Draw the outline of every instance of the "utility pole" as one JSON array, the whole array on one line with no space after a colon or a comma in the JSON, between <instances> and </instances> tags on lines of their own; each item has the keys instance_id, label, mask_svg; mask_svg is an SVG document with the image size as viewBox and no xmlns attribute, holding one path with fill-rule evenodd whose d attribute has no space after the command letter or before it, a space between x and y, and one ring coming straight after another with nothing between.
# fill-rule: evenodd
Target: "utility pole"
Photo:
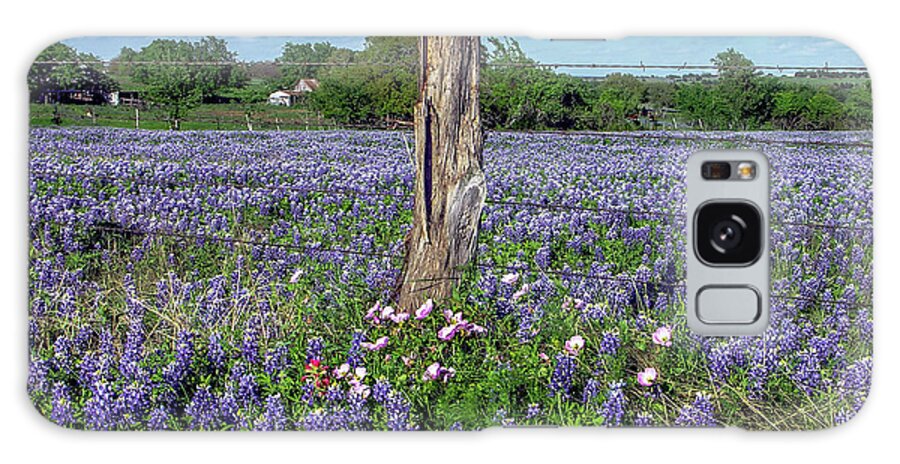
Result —
<instances>
[{"instance_id":1,"label":"utility pole","mask_svg":"<svg viewBox=\"0 0 900 464\"><path fill-rule=\"evenodd\" d=\"M413 228L406 238L406 256L396 292L397 306L404 311L410 311L429 298L439 301L449 297L465 266L474 258L482 209L486 198L486 185L482 165L483 136L479 107L480 41L478 37L422 37L420 41L419 98L415 108L415 159L416 179L414 197Z\"/></svg>"}]
</instances>

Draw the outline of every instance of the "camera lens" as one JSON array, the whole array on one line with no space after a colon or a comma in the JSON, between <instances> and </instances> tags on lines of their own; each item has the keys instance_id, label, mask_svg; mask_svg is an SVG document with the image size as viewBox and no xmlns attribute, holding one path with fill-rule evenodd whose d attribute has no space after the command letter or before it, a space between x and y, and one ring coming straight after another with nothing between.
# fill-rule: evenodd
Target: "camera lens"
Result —
<instances>
[{"instance_id":1,"label":"camera lens","mask_svg":"<svg viewBox=\"0 0 900 464\"><path fill-rule=\"evenodd\" d=\"M750 265L758 259L762 243L761 216L757 208L749 203L735 202L712 202L701 206L697 211L695 221L695 250L699 258L710 265Z\"/></svg>"},{"instance_id":2,"label":"camera lens","mask_svg":"<svg viewBox=\"0 0 900 464\"><path fill-rule=\"evenodd\" d=\"M741 221L739 217L735 216L733 218L720 221L715 225L710 233L713 247L721 253L725 253L729 250L737 248L741 243L743 226L739 225Z\"/></svg>"}]
</instances>

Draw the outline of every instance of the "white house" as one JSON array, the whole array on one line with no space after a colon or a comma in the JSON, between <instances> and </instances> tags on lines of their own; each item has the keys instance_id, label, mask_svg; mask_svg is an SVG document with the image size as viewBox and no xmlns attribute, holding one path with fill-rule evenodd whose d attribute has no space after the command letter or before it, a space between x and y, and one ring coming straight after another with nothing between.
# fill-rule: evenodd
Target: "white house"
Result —
<instances>
[{"instance_id":1,"label":"white house","mask_svg":"<svg viewBox=\"0 0 900 464\"><path fill-rule=\"evenodd\" d=\"M278 90L270 94L268 98L268 103L272 105L291 106L295 104L304 93L315 91L319 87L319 82L315 79L299 79L290 90Z\"/></svg>"},{"instance_id":2,"label":"white house","mask_svg":"<svg viewBox=\"0 0 900 464\"><path fill-rule=\"evenodd\" d=\"M296 102L296 96L291 92L282 90L278 90L271 93L268 98L268 103L272 105L289 106Z\"/></svg>"}]
</instances>

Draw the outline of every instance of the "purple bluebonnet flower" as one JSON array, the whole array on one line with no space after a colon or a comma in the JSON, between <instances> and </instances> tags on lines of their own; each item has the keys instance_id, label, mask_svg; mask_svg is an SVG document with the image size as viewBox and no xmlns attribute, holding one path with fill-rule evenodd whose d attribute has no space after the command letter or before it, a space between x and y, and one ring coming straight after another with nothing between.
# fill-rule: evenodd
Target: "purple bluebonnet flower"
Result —
<instances>
[{"instance_id":1,"label":"purple bluebonnet flower","mask_svg":"<svg viewBox=\"0 0 900 464\"><path fill-rule=\"evenodd\" d=\"M213 333L208 337L207 350L207 360L209 361L210 367L217 371L223 369L225 365L226 355L221 343L220 337L217 333Z\"/></svg>"},{"instance_id":2,"label":"purple bluebonnet flower","mask_svg":"<svg viewBox=\"0 0 900 464\"><path fill-rule=\"evenodd\" d=\"M241 354L244 361L251 365L253 365L257 363L259 359L259 350L260 324L261 326L260 318L256 315L255 315L248 319L246 327L244 331L241 347Z\"/></svg>"},{"instance_id":3,"label":"purple bluebonnet flower","mask_svg":"<svg viewBox=\"0 0 900 464\"><path fill-rule=\"evenodd\" d=\"M556 356L556 365L552 374L549 385L550 393L550 397L560 395L564 398L569 398L575 372L576 368L575 364L575 360L571 357L564 354L560 354Z\"/></svg>"},{"instance_id":4,"label":"purple bluebonnet flower","mask_svg":"<svg viewBox=\"0 0 900 464\"><path fill-rule=\"evenodd\" d=\"M820 387L822 380L821 371L821 365L817 357L808 353L802 353L798 355L798 361L791 376L791 378L806 395L811 395L814 391Z\"/></svg>"},{"instance_id":5,"label":"purple bluebonnet flower","mask_svg":"<svg viewBox=\"0 0 900 464\"><path fill-rule=\"evenodd\" d=\"M348 430L364 430L368 428L371 422L369 410L366 403L366 399L364 396L351 393L347 396L345 414Z\"/></svg>"},{"instance_id":6,"label":"purple bluebonnet flower","mask_svg":"<svg viewBox=\"0 0 900 464\"><path fill-rule=\"evenodd\" d=\"M189 428L196 430L213 430L217 428L219 424L218 411L218 401L208 386L202 386L197 388L190 402L185 409L185 414L190 420Z\"/></svg>"},{"instance_id":7,"label":"purple bluebonnet flower","mask_svg":"<svg viewBox=\"0 0 900 464\"><path fill-rule=\"evenodd\" d=\"M348 354L347 364L353 368L359 367L363 365L363 358L364 354L361 348L361 344L365 339L365 335L361 332L355 331L352 336L351 343Z\"/></svg>"},{"instance_id":8,"label":"purple bluebonnet flower","mask_svg":"<svg viewBox=\"0 0 900 464\"><path fill-rule=\"evenodd\" d=\"M50 419L55 423L63 427L67 427L71 426L75 423L74 410L71 400L69 388L63 382L56 382L52 389L52 409L50 415Z\"/></svg>"},{"instance_id":9,"label":"purple bluebonnet flower","mask_svg":"<svg viewBox=\"0 0 900 464\"><path fill-rule=\"evenodd\" d=\"M540 405L536 403L532 403L527 407L525 419L529 420L540 416L542 412Z\"/></svg>"},{"instance_id":10,"label":"purple bluebonnet flower","mask_svg":"<svg viewBox=\"0 0 900 464\"><path fill-rule=\"evenodd\" d=\"M535 256L535 263L542 269L549 269L551 262L551 250L549 246L545 245L536 251Z\"/></svg>"},{"instance_id":11,"label":"purple bluebonnet flower","mask_svg":"<svg viewBox=\"0 0 900 464\"><path fill-rule=\"evenodd\" d=\"M147 425L149 430L158 431L163 430L167 430L169 427L167 423L169 419L169 415L167 411L164 407L160 406L151 411L149 420Z\"/></svg>"},{"instance_id":12,"label":"purple bluebonnet flower","mask_svg":"<svg viewBox=\"0 0 900 464\"><path fill-rule=\"evenodd\" d=\"M615 355L620 347L620 340L617 333L608 331L602 334L599 344L599 353L603 355Z\"/></svg>"},{"instance_id":13,"label":"purple bluebonnet flower","mask_svg":"<svg viewBox=\"0 0 900 464\"><path fill-rule=\"evenodd\" d=\"M514 418L508 416L508 413L505 409L501 408L494 413L493 422L499 424L503 426L513 426L516 422Z\"/></svg>"},{"instance_id":14,"label":"purple bluebonnet flower","mask_svg":"<svg viewBox=\"0 0 900 464\"><path fill-rule=\"evenodd\" d=\"M621 426L625 413L626 403L627 403L623 390L625 383L620 381L609 384L609 388L606 393L606 397L601 406L600 413L604 420L604 425L610 427L617 426Z\"/></svg>"},{"instance_id":15,"label":"purple bluebonnet flower","mask_svg":"<svg viewBox=\"0 0 900 464\"><path fill-rule=\"evenodd\" d=\"M340 403L345 399L345 395L343 390L340 386L336 385L332 385L325 391L324 398L327 403L336 404Z\"/></svg>"},{"instance_id":16,"label":"purple bluebonnet flower","mask_svg":"<svg viewBox=\"0 0 900 464\"><path fill-rule=\"evenodd\" d=\"M418 427L411 421L410 404L408 400L400 393L396 391L392 391L388 394L384 404L385 411L387 415L387 428L393 431L405 431L416 430Z\"/></svg>"},{"instance_id":17,"label":"purple bluebonnet flower","mask_svg":"<svg viewBox=\"0 0 900 464\"><path fill-rule=\"evenodd\" d=\"M315 399L315 385L312 383L305 383L301 388L302 391L301 400L302 403L308 406L313 406Z\"/></svg>"},{"instance_id":18,"label":"purple bluebonnet flower","mask_svg":"<svg viewBox=\"0 0 900 464\"><path fill-rule=\"evenodd\" d=\"M857 414L862 407L868 395L871 383L872 363L872 358L863 358L849 365L841 375L838 385L838 391L841 398L846 406L839 411L835 418L835 423L841 423L845 422Z\"/></svg>"},{"instance_id":19,"label":"purple bluebonnet flower","mask_svg":"<svg viewBox=\"0 0 900 464\"><path fill-rule=\"evenodd\" d=\"M708 396L703 394L698 393L693 403L682 407L675 421L675 425L689 427L713 427L719 425L715 417L714 411L715 409Z\"/></svg>"},{"instance_id":20,"label":"purple bluebonnet flower","mask_svg":"<svg viewBox=\"0 0 900 464\"><path fill-rule=\"evenodd\" d=\"M85 424L88 429L97 430L112 430L117 427L120 415L119 406L113 386L105 380L101 379L91 386L92 396L86 401L83 409Z\"/></svg>"},{"instance_id":21,"label":"purple bluebonnet flower","mask_svg":"<svg viewBox=\"0 0 900 464\"><path fill-rule=\"evenodd\" d=\"M259 394L259 388L255 378L252 374L245 373L238 376L237 380L237 384L236 398L240 405L247 407L258 405L260 401Z\"/></svg>"},{"instance_id":22,"label":"purple bluebonnet flower","mask_svg":"<svg viewBox=\"0 0 900 464\"><path fill-rule=\"evenodd\" d=\"M163 376L168 384L174 389L179 389L183 381L191 372L191 364L194 353L193 334L188 331L180 331L176 339L176 348L174 361L164 368Z\"/></svg>"},{"instance_id":23,"label":"purple bluebonnet flower","mask_svg":"<svg viewBox=\"0 0 900 464\"><path fill-rule=\"evenodd\" d=\"M588 404L594 400L600 392L601 387L601 383L597 380L592 378L587 381L583 390L582 395L582 404Z\"/></svg>"},{"instance_id":24,"label":"purple bluebonnet flower","mask_svg":"<svg viewBox=\"0 0 900 464\"><path fill-rule=\"evenodd\" d=\"M33 395L39 393L45 393L48 389L48 375L50 368L50 362L38 359L36 360L32 360L29 364L29 373L27 383L28 392Z\"/></svg>"},{"instance_id":25,"label":"purple bluebonnet flower","mask_svg":"<svg viewBox=\"0 0 900 464\"><path fill-rule=\"evenodd\" d=\"M322 358L324 347L324 341L320 338L313 338L308 341L307 346L306 357L307 363L313 360L322 360Z\"/></svg>"},{"instance_id":26,"label":"purple bluebonnet flower","mask_svg":"<svg viewBox=\"0 0 900 464\"><path fill-rule=\"evenodd\" d=\"M392 391L392 386L388 380L384 379L377 380L372 388L372 397L376 402L383 403L387 401L388 394Z\"/></svg>"},{"instance_id":27,"label":"purple bluebonnet flower","mask_svg":"<svg viewBox=\"0 0 900 464\"><path fill-rule=\"evenodd\" d=\"M638 413L635 418L634 425L638 427L652 427L654 424L653 419L651 415L647 413Z\"/></svg>"},{"instance_id":28,"label":"purple bluebonnet flower","mask_svg":"<svg viewBox=\"0 0 900 464\"><path fill-rule=\"evenodd\" d=\"M244 417L240 414L240 407L233 393L233 389L229 389L218 399L218 408L220 418L223 424L229 427L240 429L247 429L247 422Z\"/></svg>"},{"instance_id":29,"label":"purple bluebonnet flower","mask_svg":"<svg viewBox=\"0 0 900 464\"><path fill-rule=\"evenodd\" d=\"M57 370L68 373L72 371L75 362L72 343L66 336L58 336L53 345L54 367Z\"/></svg>"},{"instance_id":30,"label":"purple bluebonnet flower","mask_svg":"<svg viewBox=\"0 0 900 464\"><path fill-rule=\"evenodd\" d=\"M256 430L269 431L278 431L285 430L287 419L285 416L285 410L281 400L280 395L272 395L266 398L265 406L263 414L257 421L256 426Z\"/></svg>"},{"instance_id":31,"label":"purple bluebonnet flower","mask_svg":"<svg viewBox=\"0 0 900 464\"><path fill-rule=\"evenodd\" d=\"M75 351L79 352L83 352L87 349L91 339L93 335L93 331L89 325L82 325L78 330L74 339L73 340L73 347Z\"/></svg>"},{"instance_id":32,"label":"purple bluebonnet flower","mask_svg":"<svg viewBox=\"0 0 900 464\"><path fill-rule=\"evenodd\" d=\"M264 369L267 375L276 381L280 379L280 375L289 367L288 350L287 346L283 345L276 346L278 347L267 350L264 363Z\"/></svg>"},{"instance_id":33,"label":"purple bluebonnet flower","mask_svg":"<svg viewBox=\"0 0 900 464\"><path fill-rule=\"evenodd\" d=\"M141 425L148 410L151 404L151 385L149 375L142 371L139 376L123 387L121 393L118 398L118 403L117 408L121 417L120 420L123 424L132 427Z\"/></svg>"}]
</instances>

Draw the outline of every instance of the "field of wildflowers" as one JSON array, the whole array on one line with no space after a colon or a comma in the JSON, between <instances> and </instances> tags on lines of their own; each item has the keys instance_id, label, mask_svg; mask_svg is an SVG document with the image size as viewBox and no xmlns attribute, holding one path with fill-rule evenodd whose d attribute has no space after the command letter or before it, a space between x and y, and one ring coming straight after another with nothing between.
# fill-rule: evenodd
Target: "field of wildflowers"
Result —
<instances>
[{"instance_id":1,"label":"field of wildflowers","mask_svg":"<svg viewBox=\"0 0 900 464\"><path fill-rule=\"evenodd\" d=\"M808 429L828 427L849 420L867 396L872 368L872 169L870 133L652 133L653 137L492 133L487 139L484 157L489 189L475 264L467 269L452 300L429 301L410 315L394 311L389 298L402 263L403 239L411 223L413 173L407 150L410 135L397 132L165 132L86 128L78 129L32 129L30 140L30 369L27 389L39 413L63 427L104 430L471 430L499 425L734 426L755 429ZM772 170L772 315L769 329L760 337L704 338L689 333L683 312L684 159L696 149L725 147L758 148L769 156Z\"/></svg>"}]
</instances>

